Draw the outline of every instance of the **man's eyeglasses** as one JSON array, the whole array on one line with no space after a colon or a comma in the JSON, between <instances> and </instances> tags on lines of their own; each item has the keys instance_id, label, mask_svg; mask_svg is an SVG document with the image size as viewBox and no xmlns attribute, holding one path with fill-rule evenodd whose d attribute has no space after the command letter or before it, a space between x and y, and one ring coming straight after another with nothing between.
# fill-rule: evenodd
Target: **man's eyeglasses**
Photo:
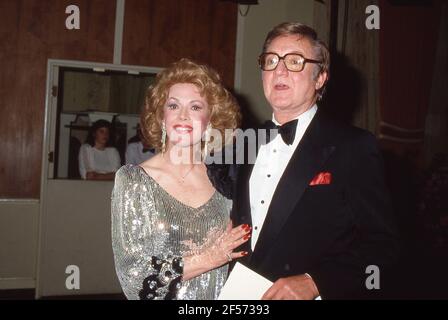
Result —
<instances>
[{"instance_id":1,"label":"man's eyeglasses","mask_svg":"<svg viewBox=\"0 0 448 320\"><path fill-rule=\"evenodd\" d=\"M258 60L260 68L265 71L270 71L275 70L278 65L280 60L283 60L286 67L289 71L296 72L301 72L304 68L306 63L311 63L320 64L323 62L316 60L304 58L301 54L293 53L287 54L282 57L275 53L267 52L260 55Z\"/></svg>"}]
</instances>

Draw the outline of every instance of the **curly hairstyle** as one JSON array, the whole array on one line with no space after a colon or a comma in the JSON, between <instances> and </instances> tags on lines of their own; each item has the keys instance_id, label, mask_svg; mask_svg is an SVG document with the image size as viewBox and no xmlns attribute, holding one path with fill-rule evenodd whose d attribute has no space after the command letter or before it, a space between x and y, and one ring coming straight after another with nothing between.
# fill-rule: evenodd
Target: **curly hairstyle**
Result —
<instances>
[{"instance_id":1,"label":"curly hairstyle","mask_svg":"<svg viewBox=\"0 0 448 320\"><path fill-rule=\"evenodd\" d=\"M162 133L163 110L167 100L169 91L172 86L179 83L189 83L194 85L199 89L199 93L204 97L208 104L210 109L210 123L213 129L219 130L223 138L221 147L230 142L232 137L229 137L224 134L226 129L235 129L240 125L241 117L240 111L236 100L230 92L225 89L217 72L205 65L198 64L188 59L184 58L169 66L168 68L160 72L157 76L154 84L149 86L146 95L145 103L140 118L141 130L144 142L158 151L162 149L161 137Z\"/></svg>"}]
</instances>

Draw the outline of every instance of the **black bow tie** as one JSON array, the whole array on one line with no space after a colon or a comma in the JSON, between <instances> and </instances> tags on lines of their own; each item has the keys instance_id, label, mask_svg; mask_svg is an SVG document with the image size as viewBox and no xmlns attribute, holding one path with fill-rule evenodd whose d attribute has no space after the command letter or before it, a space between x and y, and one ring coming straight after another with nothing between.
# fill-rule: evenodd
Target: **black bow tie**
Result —
<instances>
[{"instance_id":1,"label":"black bow tie","mask_svg":"<svg viewBox=\"0 0 448 320\"><path fill-rule=\"evenodd\" d=\"M296 119L291 121L290 121L280 126L275 124L273 121L269 120L265 122L264 128L267 129L267 144L275 138L276 134L275 134L271 136L270 131L272 129L277 129L281 136L283 140L287 145L291 145L294 141L298 120Z\"/></svg>"}]
</instances>

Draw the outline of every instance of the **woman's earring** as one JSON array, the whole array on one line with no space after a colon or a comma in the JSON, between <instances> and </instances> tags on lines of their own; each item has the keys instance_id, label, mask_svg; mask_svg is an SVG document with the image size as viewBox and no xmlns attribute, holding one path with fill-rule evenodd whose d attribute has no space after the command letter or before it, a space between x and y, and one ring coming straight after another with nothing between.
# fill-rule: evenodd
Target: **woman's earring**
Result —
<instances>
[{"instance_id":1,"label":"woman's earring","mask_svg":"<svg viewBox=\"0 0 448 320\"><path fill-rule=\"evenodd\" d=\"M208 123L205 133L205 137L204 139L205 141L203 153L204 155L203 157L205 161L206 156L207 157L209 149L209 144L211 136L211 129L212 131L211 123Z\"/></svg>"},{"instance_id":2,"label":"woman's earring","mask_svg":"<svg viewBox=\"0 0 448 320\"><path fill-rule=\"evenodd\" d=\"M166 133L166 129L165 122L163 122L162 125L162 134L161 138L162 148L162 155L165 152L166 148L166 138L167 134Z\"/></svg>"}]
</instances>

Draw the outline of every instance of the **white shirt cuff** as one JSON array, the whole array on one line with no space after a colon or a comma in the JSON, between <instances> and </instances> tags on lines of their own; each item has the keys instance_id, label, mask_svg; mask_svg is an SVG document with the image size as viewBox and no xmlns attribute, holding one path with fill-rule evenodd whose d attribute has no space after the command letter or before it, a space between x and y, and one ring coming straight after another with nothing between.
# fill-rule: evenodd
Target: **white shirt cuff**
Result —
<instances>
[{"instance_id":1,"label":"white shirt cuff","mask_svg":"<svg viewBox=\"0 0 448 320\"><path fill-rule=\"evenodd\" d=\"M321 296L317 296L314 300L322 300ZM311 275L307 273L304 274L311 279L312 279Z\"/></svg>"}]
</instances>

